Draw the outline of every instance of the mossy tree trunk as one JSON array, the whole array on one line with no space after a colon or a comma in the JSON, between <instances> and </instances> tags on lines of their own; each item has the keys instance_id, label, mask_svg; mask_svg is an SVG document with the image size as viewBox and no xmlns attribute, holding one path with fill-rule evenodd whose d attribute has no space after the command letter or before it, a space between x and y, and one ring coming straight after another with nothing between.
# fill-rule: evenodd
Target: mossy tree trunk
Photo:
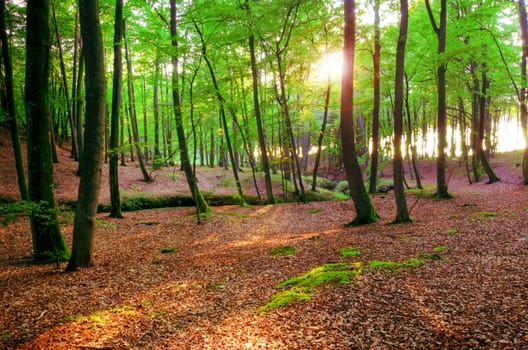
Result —
<instances>
[{"instance_id":1,"label":"mossy tree trunk","mask_svg":"<svg viewBox=\"0 0 528 350\"><path fill-rule=\"evenodd\" d=\"M105 106L106 87L105 82L104 50L101 29L99 19L99 8L97 0L79 0L80 20L86 60L85 64L86 70L85 81L86 101L85 120L86 126L84 135L85 143L81 159L80 181L77 206L74 220L72 254L67 269L71 271L81 267L87 267L93 264L94 237L96 226L96 212L100 190L102 163L103 163Z\"/></svg>"},{"instance_id":2,"label":"mossy tree trunk","mask_svg":"<svg viewBox=\"0 0 528 350\"><path fill-rule=\"evenodd\" d=\"M30 216L34 256L35 261L67 259L68 250L60 231L58 223L53 190L53 167L51 158L49 94L49 23L50 5L48 0L27 0L26 54L25 105L27 117L27 141L28 163L29 197L31 201L39 204L38 209Z\"/></svg>"}]
</instances>

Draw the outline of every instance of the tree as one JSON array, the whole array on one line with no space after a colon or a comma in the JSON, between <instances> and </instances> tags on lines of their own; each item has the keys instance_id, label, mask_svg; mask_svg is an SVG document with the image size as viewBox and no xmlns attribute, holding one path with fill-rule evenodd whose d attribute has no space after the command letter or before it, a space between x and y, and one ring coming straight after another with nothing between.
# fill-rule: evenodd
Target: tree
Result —
<instances>
[{"instance_id":1,"label":"tree","mask_svg":"<svg viewBox=\"0 0 528 350\"><path fill-rule=\"evenodd\" d=\"M85 79L86 103L85 120L86 125L84 136L85 143L81 159L80 181L77 205L74 221L72 251L67 270L72 271L80 267L87 267L93 264L94 235L96 226L96 211L99 197L103 157L105 124L105 97L106 93L105 78L104 51L101 29L100 25L98 0L79 0L79 9L82 39L84 43L85 65Z\"/></svg>"},{"instance_id":2,"label":"tree","mask_svg":"<svg viewBox=\"0 0 528 350\"><path fill-rule=\"evenodd\" d=\"M172 87L173 109L175 120L180 152L180 156L181 164L186 176L189 187L199 213L206 213L210 211L210 209L199 189L195 175L193 171L188 152L186 137L183 125L180 96L178 85L178 68L179 60L178 55L177 24L177 15L176 0L170 0L170 26L171 42L174 49L171 62L172 64Z\"/></svg>"},{"instance_id":3,"label":"tree","mask_svg":"<svg viewBox=\"0 0 528 350\"><path fill-rule=\"evenodd\" d=\"M7 29L6 20L7 10L5 4L5 0L1 0L0 4L2 12L0 16L0 38L2 46L2 56L4 64L6 99L8 117L10 124L11 138L13 146L17 177L19 190L22 200L27 201L29 198L25 175L19 135L19 130L16 112L14 93L13 72L11 57L9 50L9 44L7 36Z\"/></svg>"},{"instance_id":4,"label":"tree","mask_svg":"<svg viewBox=\"0 0 528 350\"><path fill-rule=\"evenodd\" d=\"M275 203L273 192L268 154L265 135L263 125L262 116L259 98L259 79L255 49L255 36L253 32L251 32L248 39L248 42L250 54L250 59L252 79L252 83L253 101L254 111L257 127L259 144L260 156L262 163L264 175L267 199L268 203ZM245 5L246 11L250 14L249 0L246 0ZM250 24L250 31L252 27Z\"/></svg>"},{"instance_id":5,"label":"tree","mask_svg":"<svg viewBox=\"0 0 528 350\"><path fill-rule=\"evenodd\" d=\"M373 61L373 73L374 77L373 82L373 100L372 123L372 147L370 168L369 191L371 194L376 192L379 152L379 139L380 117L380 54L381 50L380 35L380 0L374 0L374 49L372 57Z\"/></svg>"},{"instance_id":6,"label":"tree","mask_svg":"<svg viewBox=\"0 0 528 350\"><path fill-rule=\"evenodd\" d=\"M363 176L358 162L355 142L354 119L353 113L354 105L354 66L355 44L355 4L354 0L344 0L344 12L345 24L344 35L343 64L341 100L341 133L343 160L345 170L351 194L356 211L356 217L348 225L356 225L372 223L376 221L378 216L372 204L363 182Z\"/></svg>"},{"instance_id":7,"label":"tree","mask_svg":"<svg viewBox=\"0 0 528 350\"><path fill-rule=\"evenodd\" d=\"M446 105L446 63L443 55L446 49L447 8L447 0L440 0L441 6L439 24L437 24L432 11L429 0L425 0L425 2L430 21L438 41L437 51L438 55L437 78L437 131L438 135L437 156L437 161L436 165L437 171L437 196L440 198L449 198L451 197L448 191L448 185L446 179L446 168L447 164L446 159L445 150L447 142L446 139L446 124L447 120Z\"/></svg>"},{"instance_id":8,"label":"tree","mask_svg":"<svg viewBox=\"0 0 528 350\"><path fill-rule=\"evenodd\" d=\"M49 22L50 6L49 1L28 0L27 5L26 54L25 103L27 122L27 135L29 199L37 205L30 218L35 261L54 260L65 260L68 256L68 250L59 229L53 189L53 170L51 156L49 98Z\"/></svg>"},{"instance_id":9,"label":"tree","mask_svg":"<svg viewBox=\"0 0 528 350\"><path fill-rule=\"evenodd\" d=\"M116 0L114 35L114 67L112 91L112 106L111 115L109 165L109 180L111 203L111 208L110 217L122 218L121 207L121 203L119 187L118 162L119 130L120 109L122 100L122 81L123 69L122 62L123 20L123 0Z\"/></svg>"},{"instance_id":10,"label":"tree","mask_svg":"<svg viewBox=\"0 0 528 350\"><path fill-rule=\"evenodd\" d=\"M407 37L408 19L408 4L407 0L400 0L400 28L397 45L396 58L396 67L394 97L394 138L393 145L394 149L393 166L394 188L397 210L395 222L407 222L411 221L409 215L404 190L402 146L401 142L403 133L403 111L404 89L405 53L405 49Z\"/></svg>"},{"instance_id":11,"label":"tree","mask_svg":"<svg viewBox=\"0 0 528 350\"><path fill-rule=\"evenodd\" d=\"M520 92L517 88L520 108L521 125L522 127L525 143L526 144L523 155L523 162L522 173L524 184L528 186L528 108L526 104L527 82L527 69L528 47L528 24L525 1L523 0L518 0L519 14L519 20L521 32L522 47L521 66L521 85Z\"/></svg>"}]
</instances>

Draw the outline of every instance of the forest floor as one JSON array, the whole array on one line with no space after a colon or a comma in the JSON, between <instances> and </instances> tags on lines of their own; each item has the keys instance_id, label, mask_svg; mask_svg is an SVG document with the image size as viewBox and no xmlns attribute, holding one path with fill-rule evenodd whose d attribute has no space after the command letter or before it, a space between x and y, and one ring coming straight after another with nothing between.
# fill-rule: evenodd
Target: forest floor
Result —
<instances>
[{"instance_id":1,"label":"forest floor","mask_svg":"<svg viewBox=\"0 0 528 350\"><path fill-rule=\"evenodd\" d=\"M212 213L198 225L192 208L170 208L127 212L124 219L112 219L103 213L98 215L94 266L71 273L64 273L65 264L33 265L28 263L32 250L28 219L23 217L0 230L0 349L528 349L528 188L521 183L519 163L522 155L516 152L497 156L491 161L502 181L489 185L481 182L468 186L462 167L455 163L449 165L449 189L455 198L436 201L429 193L435 184L434 163L420 163L426 187L426 192L409 191L407 197L414 223L390 224L396 214L393 193L373 195L373 203L381 217L376 224L345 229L344 224L354 219L354 208L350 200L242 207L238 206L214 207ZM328 283L312 288L291 287L275 288L279 283L312 270L312 280L322 277L313 269L329 263L345 263L345 273L349 272L350 283ZM142 182L137 167L120 168L123 188L134 191L185 191L185 183L159 174L151 185ZM0 140L0 196L17 197L17 191L9 142L3 136ZM60 162L55 168L57 199L76 196L75 164L62 152ZM273 295L285 290L312 293L311 299L274 309L263 309ZM229 191L218 183L225 178L220 171L208 180L203 175L199 185L220 191ZM73 214L64 211L60 216L61 230L70 245ZM274 248L292 247L291 255L273 253ZM344 256L342 248L353 247L351 256ZM108 195L103 185L102 198Z\"/></svg>"}]
</instances>

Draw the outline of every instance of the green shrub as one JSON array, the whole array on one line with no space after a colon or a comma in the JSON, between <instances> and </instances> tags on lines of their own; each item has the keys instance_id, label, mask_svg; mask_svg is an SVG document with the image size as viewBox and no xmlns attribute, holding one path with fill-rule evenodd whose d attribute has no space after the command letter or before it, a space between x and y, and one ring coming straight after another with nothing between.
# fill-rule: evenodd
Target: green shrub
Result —
<instances>
[{"instance_id":1,"label":"green shrub","mask_svg":"<svg viewBox=\"0 0 528 350\"><path fill-rule=\"evenodd\" d=\"M344 193L348 195L350 191L349 190L349 185L347 180L343 180L343 181L338 182L334 190L336 192Z\"/></svg>"}]
</instances>

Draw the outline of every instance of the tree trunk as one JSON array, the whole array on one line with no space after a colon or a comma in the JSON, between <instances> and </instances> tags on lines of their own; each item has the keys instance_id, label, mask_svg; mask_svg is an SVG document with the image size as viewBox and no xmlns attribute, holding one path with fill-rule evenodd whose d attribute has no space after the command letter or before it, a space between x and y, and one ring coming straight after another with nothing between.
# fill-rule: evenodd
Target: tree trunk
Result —
<instances>
[{"instance_id":1,"label":"tree trunk","mask_svg":"<svg viewBox=\"0 0 528 350\"><path fill-rule=\"evenodd\" d=\"M446 123L447 119L446 108L446 63L442 60L438 63L437 72L437 131L438 135L437 156L436 169L437 167L437 196L440 198L450 198L451 196L448 191L448 185L446 179L446 169L447 165L445 152L447 141ZM438 44L438 48L437 52L439 57L443 56L446 49L447 10L447 0L441 0L440 21L439 25L437 25L431 9L429 0L425 0L428 13L433 29L437 36Z\"/></svg>"},{"instance_id":2,"label":"tree trunk","mask_svg":"<svg viewBox=\"0 0 528 350\"><path fill-rule=\"evenodd\" d=\"M111 125L110 136L109 176L111 207L110 217L122 218L120 193L119 186L118 165L119 129L120 111L122 99L122 81L123 69L122 65L123 15L122 10L123 4L123 0L116 0L114 35L114 67L112 91Z\"/></svg>"},{"instance_id":3,"label":"tree trunk","mask_svg":"<svg viewBox=\"0 0 528 350\"><path fill-rule=\"evenodd\" d=\"M234 177L236 184L240 200L241 205L246 205L245 201L244 196L242 189L240 180L238 175L237 164L235 160L234 153L230 137L229 132L225 110L225 100L221 94L214 70L210 61L209 57L207 56L206 45L203 35L198 26L197 23L193 23L200 37L202 46L202 55L207 65L213 84L219 104L221 121L224 133L228 154L229 155Z\"/></svg>"},{"instance_id":4,"label":"tree trunk","mask_svg":"<svg viewBox=\"0 0 528 350\"><path fill-rule=\"evenodd\" d=\"M27 0L26 53L25 103L27 119L27 148L29 191L29 199L37 205L30 218L35 262L49 260L56 261L68 259L68 250L59 228L53 190L53 168L51 158L48 82L49 78L49 25L48 20L50 12L49 0Z\"/></svg>"},{"instance_id":5,"label":"tree trunk","mask_svg":"<svg viewBox=\"0 0 528 350\"><path fill-rule=\"evenodd\" d=\"M527 69L528 47L528 23L526 9L525 0L519 0L519 18L521 33L522 45L521 68L521 87L519 95L521 125L526 146L524 150L523 157L522 175L524 184L528 186L528 108L526 104L527 82Z\"/></svg>"},{"instance_id":6,"label":"tree trunk","mask_svg":"<svg viewBox=\"0 0 528 350\"><path fill-rule=\"evenodd\" d=\"M159 52L156 53L155 70L155 74L153 92L153 102L154 124L154 159L161 158L160 145L160 127L159 104L159 92L160 70L160 61Z\"/></svg>"},{"instance_id":7,"label":"tree trunk","mask_svg":"<svg viewBox=\"0 0 528 350\"><path fill-rule=\"evenodd\" d=\"M344 0L344 8L345 26L344 33L343 64L341 102L341 134L343 158L344 166L351 194L356 211L356 216L354 220L347 225L353 225L368 224L376 221L378 216L372 204L363 182L363 176L357 158L357 154L355 142L354 119L353 115L354 69L355 41L355 4L354 0Z\"/></svg>"},{"instance_id":8,"label":"tree trunk","mask_svg":"<svg viewBox=\"0 0 528 350\"><path fill-rule=\"evenodd\" d=\"M199 189L195 175L193 173L191 164L189 158L187 144L184 131L182 114L181 110L180 95L178 87L178 61L177 50L178 48L176 14L177 16L176 0L170 0L170 7L171 11L170 26L171 42L174 49L172 56L172 89L173 107L180 151L181 164L182 164L190 190L197 207L198 213L206 213L210 211L210 209Z\"/></svg>"},{"instance_id":9,"label":"tree trunk","mask_svg":"<svg viewBox=\"0 0 528 350\"><path fill-rule=\"evenodd\" d=\"M327 85L324 97L324 107L323 118L318 138L316 158L315 157L314 165L312 183L312 191L316 191L316 185L319 165L321 157L323 141L324 136L326 129L326 125L328 120L329 108L331 89L331 74L329 71L327 79Z\"/></svg>"},{"instance_id":10,"label":"tree trunk","mask_svg":"<svg viewBox=\"0 0 528 350\"><path fill-rule=\"evenodd\" d=\"M138 124L135 103L135 98L133 80L133 75L132 64L128 44L125 33L126 31L124 21L123 24L123 39L125 46L125 52L127 67L127 77L129 104L129 113L131 124L132 133L134 146L139 165L143 178L144 182L151 182L152 180L146 168L143 153L141 149Z\"/></svg>"},{"instance_id":11,"label":"tree trunk","mask_svg":"<svg viewBox=\"0 0 528 350\"><path fill-rule=\"evenodd\" d=\"M9 119L11 136L14 154L18 184L20 195L22 200L25 201L29 200L28 190L26 180L20 142L14 94L13 71L11 57L9 50L9 44L7 36L6 13L7 12L5 0L0 0L0 11L2 11L0 18L0 36L2 47L2 57L4 62L6 91L6 98L7 110Z\"/></svg>"},{"instance_id":12,"label":"tree trunk","mask_svg":"<svg viewBox=\"0 0 528 350\"><path fill-rule=\"evenodd\" d=\"M74 221L72 251L67 270L75 270L79 267L87 267L93 264L94 237L96 226L96 212L100 190L102 162L103 163L105 103L106 91L105 78L104 50L99 17L98 0L79 0L79 8L81 28L81 34L84 39L84 46L86 61L85 89L86 93L85 132L84 137L85 143L81 159L82 164L77 205Z\"/></svg>"},{"instance_id":13,"label":"tree trunk","mask_svg":"<svg viewBox=\"0 0 528 350\"><path fill-rule=\"evenodd\" d=\"M380 0L374 0L374 42L373 65L374 74L373 87L372 136L372 147L370 168L369 189L369 193L376 193L378 166L379 150L380 102L380 53L381 49L380 36Z\"/></svg>"},{"instance_id":14,"label":"tree trunk","mask_svg":"<svg viewBox=\"0 0 528 350\"><path fill-rule=\"evenodd\" d=\"M71 155L73 159L78 160L81 153L81 146L76 138L77 135L76 130L77 126L73 115L68 91L67 80L65 65L63 56L62 43L61 37L57 22L55 10L52 0L51 5L54 25L55 27L55 33L59 54L60 67L62 79L62 83L66 102L66 106L68 117L70 121L71 130L72 138L72 151Z\"/></svg>"},{"instance_id":15,"label":"tree trunk","mask_svg":"<svg viewBox=\"0 0 528 350\"><path fill-rule=\"evenodd\" d=\"M489 84L489 81L486 76L486 68L484 64L482 75L482 89L481 93L479 97L479 126L478 130L477 151L479 158L484 170L488 177L488 184L496 182L500 180L493 170L487 159L485 151L483 147L484 141L484 134L486 114L486 99L487 88Z\"/></svg>"},{"instance_id":16,"label":"tree trunk","mask_svg":"<svg viewBox=\"0 0 528 350\"><path fill-rule=\"evenodd\" d=\"M255 50L255 39L252 33L249 38L249 44L252 78L253 100L254 111L257 125L257 129L261 161L264 174L264 178L266 190L267 202L273 204L275 203L272 184L270 167L266 143L266 139L263 124L260 105L258 90L259 81Z\"/></svg>"},{"instance_id":17,"label":"tree trunk","mask_svg":"<svg viewBox=\"0 0 528 350\"><path fill-rule=\"evenodd\" d=\"M397 44L396 59L395 88L394 119L394 150L393 165L394 189L397 211L395 223L412 221L409 216L404 190L403 163L401 141L403 133L403 111L404 89L404 71L405 51L408 23L408 5L407 0L400 0L400 24L399 35Z\"/></svg>"}]
</instances>

